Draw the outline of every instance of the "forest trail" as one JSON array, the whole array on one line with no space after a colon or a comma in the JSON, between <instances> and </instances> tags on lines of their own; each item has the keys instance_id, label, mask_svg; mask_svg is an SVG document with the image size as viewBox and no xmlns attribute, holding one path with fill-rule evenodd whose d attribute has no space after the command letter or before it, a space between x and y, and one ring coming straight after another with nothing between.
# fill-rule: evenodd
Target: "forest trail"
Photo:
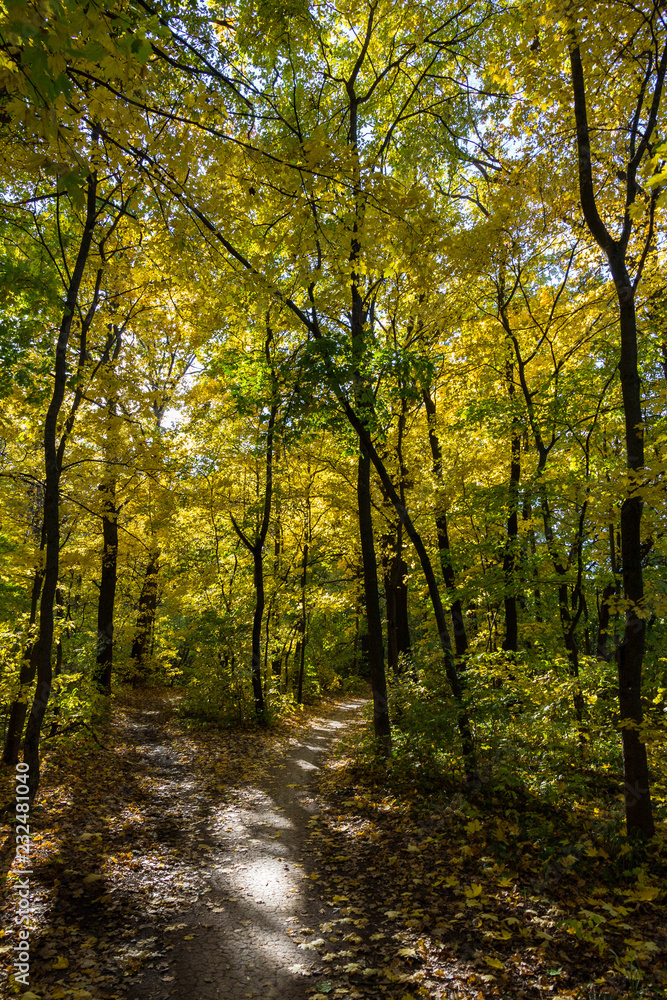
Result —
<instances>
[{"instance_id":1,"label":"forest trail","mask_svg":"<svg viewBox=\"0 0 667 1000\"><path fill-rule=\"evenodd\" d=\"M187 730L174 714L173 697L156 691L138 692L114 710L111 721L83 753L80 743L59 747L45 765L39 800L30 820L33 837L31 900L34 928L31 932L30 990L35 996L73 1000L231 1000L258 996L302 1000L322 969L315 948L299 948L301 930L310 922L316 928L334 909L322 902L303 868L308 833L319 808L311 783L340 735L362 725L363 698L349 698L323 704L275 730ZM9 878L1 910L5 937L0 946L0 996L12 970L11 944L16 933L15 863L12 867L14 835L10 825L2 828Z\"/></svg>"},{"instance_id":2,"label":"forest trail","mask_svg":"<svg viewBox=\"0 0 667 1000\"><path fill-rule=\"evenodd\" d=\"M279 750L254 779L229 789L226 803L211 810L199 829L200 873L208 883L189 906L172 913L167 928L160 928L173 945L159 966L145 971L137 996L151 1000L237 1000L241 998L276 996L289 1000L304 998L314 976L323 973L314 950L301 950L289 934L308 924L319 925L330 911L302 870L308 824L319 811L311 787L312 779L342 732L359 719L363 700L350 698L339 702L311 720L307 729L283 753ZM146 726L145 740L136 747L150 762L152 777L163 784L165 811L179 806L186 815L197 816L199 802L196 776L174 766L169 745L152 741L154 727Z\"/></svg>"}]
</instances>

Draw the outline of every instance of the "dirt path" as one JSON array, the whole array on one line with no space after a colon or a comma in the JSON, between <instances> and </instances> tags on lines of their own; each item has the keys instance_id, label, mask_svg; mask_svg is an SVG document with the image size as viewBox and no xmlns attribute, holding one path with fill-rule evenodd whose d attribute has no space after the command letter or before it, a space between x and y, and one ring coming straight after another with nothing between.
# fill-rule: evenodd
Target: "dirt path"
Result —
<instances>
[{"instance_id":1,"label":"dirt path","mask_svg":"<svg viewBox=\"0 0 667 1000\"><path fill-rule=\"evenodd\" d=\"M316 928L332 913L302 873L304 840L318 808L309 785L338 736L360 713L361 699L349 699L337 704L327 715L313 719L304 736L292 742L287 753L264 769L259 780L230 790L226 803L212 809L199 830L199 873L205 883L187 908L171 911L166 928L159 919L154 930L135 941L140 950L149 949L158 960L135 982L136 996L153 1000L236 1000L242 998L278 996L287 1000L301 1000L321 970L315 950L300 948L293 938L305 924ZM151 741L152 731L147 726L145 745L140 740L136 748L151 764L151 772L162 797L165 814L179 810L187 814L198 806L198 787L194 776L174 763L169 747Z\"/></svg>"}]
</instances>

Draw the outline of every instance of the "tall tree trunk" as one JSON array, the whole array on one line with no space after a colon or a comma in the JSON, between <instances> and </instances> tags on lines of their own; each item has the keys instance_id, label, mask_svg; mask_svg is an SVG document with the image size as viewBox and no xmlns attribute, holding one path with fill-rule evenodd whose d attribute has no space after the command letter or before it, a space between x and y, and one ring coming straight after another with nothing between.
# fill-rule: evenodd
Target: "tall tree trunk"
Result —
<instances>
[{"instance_id":1,"label":"tall tree trunk","mask_svg":"<svg viewBox=\"0 0 667 1000\"><path fill-rule=\"evenodd\" d=\"M536 555L537 549L534 530L532 526L532 506L529 500L525 499L524 503L522 515L524 521L530 524L528 535L531 568L533 583L534 616L536 622L540 623L543 621L542 612L542 601L538 567L536 563Z\"/></svg>"},{"instance_id":2,"label":"tall tree trunk","mask_svg":"<svg viewBox=\"0 0 667 1000\"><path fill-rule=\"evenodd\" d=\"M358 460L357 493L359 528L363 568L365 607L368 638L368 661L373 698L374 714L374 730L376 735L388 748L390 737L390 728L386 682L376 556L373 529L370 478L370 458L362 446Z\"/></svg>"},{"instance_id":3,"label":"tall tree trunk","mask_svg":"<svg viewBox=\"0 0 667 1000\"><path fill-rule=\"evenodd\" d=\"M399 521L394 535L388 533L383 536L383 554L382 558L383 576L386 610L387 634L387 664L390 670L401 673L401 655L410 656L411 644L408 613L408 589L406 579L408 567L402 555L402 526Z\"/></svg>"},{"instance_id":4,"label":"tall tree trunk","mask_svg":"<svg viewBox=\"0 0 667 1000\"><path fill-rule=\"evenodd\" d=\"M35 678L36 666L34 659L35 642L31 641L26 645L20 667L18 695L11 705L3 754L3 763L13 766L18 762L21 742L27 711L28 688ZM42 522L39 562L35 570L31 590L31 601L29 623L31 630L37 620L38 604L44 577L43 555L46 541L46 532Z\"/></svg>"},{"instance_id":5,"label":"tall tree trunk","mask_svg":"<svg viewBox=\"0 0 667 1000\"><path fill-rule=\"evenodd\" d=\"M308 613L307 604L307 583L310 547L312 540L312 524L311 487L312 483L310 457L308 461L308 486L306 496L306 516L304 528L304 536L302 558L302 569L300 581L301 599L300 637L298 645L298 654L296 658L298 662L298 686L297 699L298 705L302 703L305 666L305 655L307 640Z\"/></svg>"},{"instance_id":6,"label":"tall tree trunk","mask_svg":"<svg viewBox=\"0 0 667 1000\"><path fill-rule=\"evenodd\" d=\"M629 155L625 172L625 210L620 238L614 240L599 214L594 185L584 72L576 30L573 26L570 41L570 63L578 157L580 202L587 227L607 258L616 290L620 325L620 348L619 369L624 413L627 466L631 473L640 473L644 465L644 435L638 355L635 291L641 275L641 266L633 283L627 269L627 248L633 225L632 211L637 195L637 171L650 148L651 138L656 126L667 66L667 44L655 69L655 78L646 108L645 100L654 68L652 61L639 89L636 108L628 131ZM642 669L645 643L644 592L641 553L642 499L631 480L621 507L621 550L623 589L626 603L624 635L617 656L625 789L626 822L629 836L653 837L654 831L646 747L640 736L643 714L641 700Z\"/></svg>"},{"instance_id":7,"label":"tall tree trunk","mask_svg":"<svg viewBox=\"0 0 667 1000\"><path fill-rule=\"evenodd\" d=\"M264 713L264 700L262 680L261 635L262 622L265 605L264 573L263 568L263 544L254 546L252 553L253 557L253 579L255 591L255 607L253 615L253 620L251 654L251 675L256 715L261 719Z\"/></svg>"},{"instance_id":8,"label":"tall tree trunk","mask_svg":"<svg viewBox=\"0 0 667 1000\"><path fill-rule=\"evenodd\" d=\"M441 568L446 589L451 600L450 609L455 645L456 655L460 658L464 657L468 647L468 642L464 616L460 600L457 595L448 531L447 519L442 492L443 478L442 451L436 428L436 406L427 388L421 391L427 413L429 442L432 455L432 464L434 475L438 484L436 515L435 519Z\"/></svg>"},{"instance_id":9,"label":"tall tree trunk","mask_svg":"<svg viewBox=\"0 0 667 1000\"><path fill-rule=\"evenodd\" d=\"M255 591L255 610L253 616L251 671L255 713L260 723L265 721L265 709L262 682L261 629L265 600L263 570L263 555L270 519L273 492L274 444L275 425L278 412L277 391L277 382L271 360L271 347L273 336L267 312L266 320L265 358L271 375L273 399L268 421L266 438L265 477L262 518L254 538L249 538L231 514L231 521L237 536L253 557L253 576Z\"/></svg>"},{"instance_id":10,"label":"tall tree trunk","mask_svg":"<svg viewBox=\"0 0 667 1000\"><path fill-rule=\"evenodd\" d=\"M421 535L417 530L405 505L402 501L365 425L357 414L342 390L338 387L337 396L350 424L355 430L377 472L384 490L398 514L419 559L428 588L443 656L445 672L455 700L457 711L457 718L467 782L475 783L478 779L473 735L465 699L465 688L464 675L459 672L453 653L446 617L433 567Z\"/></svg>"},{"instance_id":11,"label":"tall tree trunk","mask_svg":"<svg viewBox=\"0 0 667 1000\"><path fill-rule=\"evenodd\" d=\"M508 492L509 500L509 513L507 523L507 535L503 563L505 623L505 636L502 647L506 652L518 652L518 631L516 565L518 546L518 522L519 488L521 472L521 446L520 429L513 419L511 433L511 452L510 475ZM507 381L510 398L513 399L515 392L512 376L512 365L508 363Z\"/></svg>"},{"instance_id":12,"label":"tall tree trunk","mask_svg":"<svg viewBox=\"0 0 667 1000\"><path fill-rule=\"evenodd\" d=\"M301 613L300 626L301 634L298 643L298 680L297 703L302 705L303 693L303 686L305 667L305 654L307 638L307 623L308 619L307 608L307 580L309 549L310 530L304 540L302 560L302 572L300 581L301 593Z\"/></svg>"},{"instance_id":13,"label":"tall tree trunk","mask_svg":"<svg viewBox=\"0 0 667 1000\"><path fill-rule=\"evenodd\" d=\"M107 422L105 444L106 474L99 488L102 495L102 522L103 546L100 587L98 601L96 665L94 679L101 692L110 696L113 665L113 640L115 599L117 580L118 542L118 509L116 503L116 479L113 464L116 454L116 430L115 425L117 398L113 393L107 402ZM106 368L109 373L120 356L123 328L114 323L112 330L115 343L112 357Z\"/></svg>"},{"instance_id":14,"label":"tall tree trunk","mask_svg":"<svg viewBox=\"0 0 667 1000\"><path fill-rule=\"evenodd\" d=\"M103 513L102 517L103 545L100 586L98 600L97 631L97 647L95 681L102 694L110 695L113 663L113 642L115 598L117 581L118 533L116 499L116 479L111 476L99 486L103 494Z\"/></svg>"},{"instance_id":15,"label":"tall tree trunk","mask_svg":"<svg viewBox=\"0 0 667 1000\"><path fill-rule=\"evenodd\" d=\"M41 592L38 636L34 652L37 677L37 686L27 725L24 746L24 761L28 766L30 794L33 798L39 785L40 772L39 749L41 731L52 685L52 659L54 627L54 604L59 572L60 532L59 494L61 470L57 445L58 420L65 394L67 377L67 351L72 324L85 267L90 251L96 220L96 199L97 181L96 174L91 174L87 182L86 215L77 257L69 284L66 301L56 346L54 384L44 424L43 442L45 465L44 518L46 547L43 584Z\"/></svg>"},{"instance_id":16,"label":"tall tree trunk","mask_svg":"<svg viewBox=\"0 0 667 1000\"><path fill-rule=\"evenodd\" d=\"M626 815L629 834L641 833L651 838L655 832L652 812L646 747L637 728L644 721L641 697L642 670L645 645L644 592L641 546L642 499L635 489L630 488L621 506L621 552L623 591L626 602L624 634L617 653L620 710L624 768ZM629 470L640 471L644 465L643 415L641 405L641 386L637 361L637 337L634 295L626 269L618 267L612 269L620 300L621 336L621 355L619 365L625 419L627 462Z\"/></svg>"},{"instance_id":17,"label":"tall tree trunk","mask_svg":"<svg viewBox=\"0 0 667 1000\"><path fill-rule=\"evenodd\" d=\"M131 651L131 659L133 667L132 682L133 686L139 686L145 682L148 674L151 643L157 606L158 588L159 558L160 553L154 541L150 551L138 604L138 609L134 635Z\"/></svg>"},{"instance_id":18,"label":"tall tree trunk","mask_svg":"<svg viewBox=\"0 0 667 1000\"><path fill-rule=\"evenodd\" d=\"M612 654L609 647L609 631L611 619L610 606L610 602L614 596L616 591L616 586L614 582L611 582L606 585L598 602L598 625L596 649L596 654L598 658L607 661L611 660Z\"/></svg>"}]
</instances>

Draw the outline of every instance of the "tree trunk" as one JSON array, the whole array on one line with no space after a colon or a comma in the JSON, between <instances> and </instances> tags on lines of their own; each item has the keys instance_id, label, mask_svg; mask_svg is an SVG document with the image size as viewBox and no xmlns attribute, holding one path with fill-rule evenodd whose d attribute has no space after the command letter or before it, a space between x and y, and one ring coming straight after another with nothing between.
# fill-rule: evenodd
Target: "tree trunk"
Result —
<instances>
[{"instance_id":1,"label":"tree trunk","mask_svg":"<svg viewBox=\"0 0 667 1000\"><path fill-rule=\"evenodd\" d=\"M54 385L44 424L43 442L45 465L44 524L46 539L46 550L39 616L39 631L34 653L37 678L37 686L27 725L24 746L24 760L28 767L30 795L33 799L39 785L40 770L39 751L40 735L52 685L52 657L54 626L54 604L59 572L60 529L59 493L61 469L56 441L59 415L66 391L67 371L67 350L72 324L84 271L89 254L96 220L96 174L90 174L87 183L86 216L76 261L69 284L67 296L56 347Z\"/></svg>"},{"instance_id":2,"label":"tree trunk","mask_svg":"<svg viewBox=\"0 0 667 1000\"><path fill-rule=\"evenodd\" d=\"M636 175L644 156L648 151L657 118L667 65L667 45L655 70L656 75L648 118L643 115L647 77L640 87L637 106L629 131L630 153L625 172L626 200L621 239L613 239L599 214L595 193L584 72L575 28L571 31L570 62L578 155L580 201L587 227L606 256L614 282L619 309L620 335L619 370L624 411L627 466L631 473L640 473L644 465L644 436L638 354L635 294L640 272L632 282L627 269L627 248L633 224L631 211L637 195ZM621 554L623 587L625 602L625 631L617 655L625 792L627 835L653 837L654 831L646 748L639 735L642 723L641 686L645 636L643 576L641 558L642 499L631 479L621 509Z\"/></svg>"},{"instance_id":3,"label":"tree trunk","mask_svg":"<svg viewBox=\"0 0 667 1000\"><path fill-rule=\"evenodd\" d=\"M386 608L387 636L387 667L397 673L401 673L401 655L409 655L411 651L411 643L408 614L408 589L406 579L408 567L402 556L402 527L399 522L395 534L384 534L383 539L383 578Z\"/></svg>"},{"instance_id":4,"label":"tree trunk","mask_svg":"<svg viewBox=\"0 0 667 1000\"><path fill-rule=\"evenodd\" d=\"M621 506L621 552L623 591L626 602L624 635L617 652L620 707L624 770L626 815L629 836L641 833L647 837L653 837L654 830L646 748L638 729L644 720L641 699L642 668L645 644L644 593L641 546L642 499L631 486ZM629 470L640 471L644 465L643 415L641 405L641 386L637 361L637 337L634 295L626 270L617 267L612 269L620 303L621 335L621 353L619 367L624 408L627 462Z\"/></svg>"},{"instance_id":5,"label":"tree trunk","mask_svg":"<svg viewBox=\"0 0 667 1000\"><path fill-rule=\"evenodd\" d=\"M457 658L463 658L468 648L468 642L465 621L460 600L456 593L455 575L453 570L446 512L444 506L444 499L441 494L443 476L442 463L442 452L436 429L436 411L435 404L428 389L424 389L422 394L427 414L429 443L431 449L434 475L438 484L437 506L435 519L441 568L446 589L451 601L450 610Z\"/></svg>"},{"instance_id":6,"label":"tree trunk","mask_svg":"<svg viewBox=\"0 0 667 1000\"><path fill-rule=\"evenodd\" d=\"M103 537L103 548L100 585L98 601L97 632L97 648L95 681L100 691L106 695L110 695L113 660L113 642L115 597L117 580L118 534L116 499L116 480L111 477L99 487L103 494L103 515L102 519Z\"/></svg>"},{"instance_id":7,"label":"tree trunk","mask_svg":"<svg viewBox=\"0 0 667 1000\"><path fill-rule=\"evenodd\" d=\"M265 358L270 372L273 390L273 399L268 421L266 437L265 478L262 518L253 541L245 534L231 514L231 521L238 538L253 556L253 575L256 602L253 618L251 665L251 676L256 717L261 722L265 722L265 709L262 685L261 638L261 628L265 602L263 567L263 554L269 526L273 493L274 449L274 437L276 420L279 408L277 400L277 384L274 370L271 363L271 347L273 336L267 312L266 320Z\"/></svg>"},{"instance_id":8,"label":"tree trunk","mask_svg":"<svg viewBox=\"0 0 667 1000\"><path fill-rule=\"evenodd\" d=\"M255 710L258 720L263 718L265 708L262 681L261 658L261 629L265 603L265 597L263 571L263 544L256 544L253 550L253 577L255 592L255 607L253 618L251 657L251 673Z\"/></svg>"},{"instance_id":9,"label":"tree trunk","mask_svg":"<svg viewBox=\"0 0 667 1000\"><path fill-rule=\"evenodd\" d=\"M478 780L473 736L464 696L464 678L459 672L454 658L444 609L432 564L420 533L416 529L407 509L398 494L390 476L364 424L358 416L343 392L339 389L338 398L351 425L357 433L361 443L370 457L385 491L401 520L419 559L427 585L432 605L444 661L445 672L457 705L457 719L467 780L470 785Z\"/></svg>"},{"instance_id":10,"label":"tree trunk","mask_svg":"<svg viewBox=\"0 0 667 1000\"><path fill-rule=\"evenodd\" d=\"M505 623L505 636L502 647L505 652L518 652L518 622L516 588L516 561L518 546L518 521L519 487L521 471L521 448L520 431L513 420L511 443L511 459L509 489L509 514L507 524L507 535L503 563ZM514 397L514 387L511 381L511 372L512 366L508 365L509 372L508 379L511 388L510 397Z\"/></svg>"},{"instance_id":11,"label":"tree trunk","mask_svg":"<svg viewBox=\"0 0 667 1000\"><path fill-rule=\"evenodd\" d=\"M149 668L149 657L151 646L151 642L157 605L158 587L159 553L158 547L154 544L151 549L138 604L138 611L133 642L131 649L131 659L133 666L132 683L134 687L139 686L146 681Z\"/></svg>"},{"instance_id":12,"label":"tree trunk","mask_svg":"<svg viewBox=\"0 0 667 1000\"><path fill-rule=\"evenodd\" d=\"M301 594L301 618L300 625L301 633L298 645L298 686L297 703L302 704L304 674L305 668L305 654L307 639L307 624L308 620L307 603L307 581L309 550L309 545L311 538L311 516L310 487L307 497L307 517L304 535L304 540L302 558L302 570L300 582ZM308 471L310 475L310 462Z\"/></svg>"},{"instance_id":13,"label":"tree trunk","mask_svg":"<svg viewBox=\"0 0 667 1000\"><path fill-rule=\"evenodd\" d=\"M374 710L373 716L375 734L388 749L390 744L390 726L386 683L384 653L380 606L376 556L373 532L372 510L370 480L370 458L362 446L358 461L357 494L360 538L363 568L365 608L368 638L368 658Z\"/></svg>"},{"instance_id":14,"label":"tree trunk","mask_svg":"<svg viewBox=\"0 0 667 1000\"><path fill-rule=\"evenodd\" d=\"M3 762L8 765L13 766L19 761L20 745L27 713L27 701L28 693L26 689L34 681L36 668L33 655L35 643L30 641L26 646L21 664L19 679L19 692L17 697L11 705L3 754ZM44 526L42 524L40 551L40 562L35 570L31 592L31 605L29 623L30 629L36 624L38 604L44 576L44 570L42 559L46 538Z\"/></svg>"},{"instance_id":15,"label":"tree trunk","mask_svg":"<svg viewBox=\"0 0 667 1000\"><path fill-rule=\"evenodd\" d=\"M609 648L609 629L611 620L610 607L609 602L614 597L616 589L615 583L611 582L606 585L599 600L598 621L598 627L596 649L596 654L598 658L607 661L611 659L612 654Z\"/></svg>"}]
</instances>

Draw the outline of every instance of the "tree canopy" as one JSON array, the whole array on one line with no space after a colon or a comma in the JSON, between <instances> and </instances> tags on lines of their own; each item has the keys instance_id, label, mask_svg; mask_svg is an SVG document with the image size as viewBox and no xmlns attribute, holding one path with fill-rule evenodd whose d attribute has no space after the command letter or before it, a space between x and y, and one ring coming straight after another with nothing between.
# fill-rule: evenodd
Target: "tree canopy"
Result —
<instances>
[{"instance_id":1,"label":"tree canopy","mask_svg":"<svg viewBox=\"0 0 667 1000\"><path fill-rule=\"evenodd\" d=\"M42 737L100 718L119 685L177 685L185 715L218 723L269 719L320 693L370 681L377 753L389 755L408 689L415 706L437 706L444 766L459 774L462 789L475 789L494 760L510 770L536 751L536 788L568 767L614 773L630 836L651 839L664 809L665 624L667 339L664 239L667 139L662 130L667 47L666 11L654 2L428 2L210 2L23 0L0 10L0 322L1 698L6 711L4 762L24 756L36 794Z\"/></svg>"}]
</instances>

